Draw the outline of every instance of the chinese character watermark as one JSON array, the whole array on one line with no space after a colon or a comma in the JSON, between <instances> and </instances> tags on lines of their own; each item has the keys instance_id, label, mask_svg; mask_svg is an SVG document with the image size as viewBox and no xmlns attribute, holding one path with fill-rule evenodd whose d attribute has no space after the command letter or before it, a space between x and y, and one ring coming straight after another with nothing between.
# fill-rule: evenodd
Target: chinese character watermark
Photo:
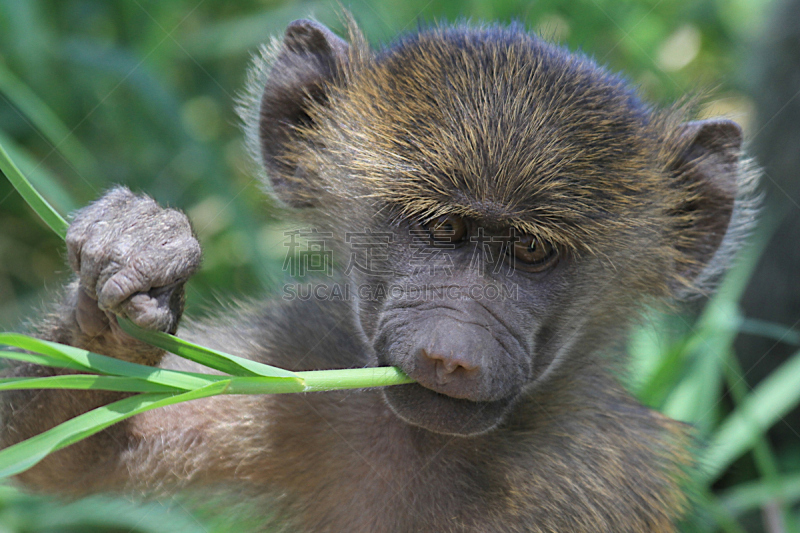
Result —
<instances>
[{"instance_id":1,"label":"chinese character watermark","mask_svg":"<svg viewBox=\"0 0 800 533\"><path fill-rule=\"evenodd\" d=\"M350 258L344 271L344 275L350 275L354 270L363 274L380 275L392 274L392 270L385 268L389 258L389 247L394 241L394 235L390 232L373 232L367 230L363 232L351 232L345 234L345 242L350 245Z\"/></svg>"},{"instance_id":2,"label":"chinese character watermark","mask_svg":"<svg viewBox=\"0 0 800 533\"><path fill-rule=\"evenodd\" d=\"M332 232L320 232L313 228L309 230L294 230L285 232L284 235L289 238L284 244L288 249L283 265L283 270L288 272L292 277L301 277L309 273L316 273L323 272L330 278L333 274L333 252L326 245L326 239L332 238Z\"/></svg>"}]
</instances>

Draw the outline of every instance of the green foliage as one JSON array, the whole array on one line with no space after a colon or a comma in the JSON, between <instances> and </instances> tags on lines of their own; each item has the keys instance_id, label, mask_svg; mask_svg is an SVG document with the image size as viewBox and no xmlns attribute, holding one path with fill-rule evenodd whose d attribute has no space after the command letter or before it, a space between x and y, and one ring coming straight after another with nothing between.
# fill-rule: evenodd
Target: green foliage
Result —
<instances>
[{"instance_id":1,"label":"green foliage","mask_svg":"<svg viewBox=\"0 0 800 533\"><path fill-rule=\"evenodd\" d=\"M197 315L216 294L248 296L278 287L286 249L276 211L259 193L240 141L233 108L252 48L279 32L290 20L312 14L334 28L341 28L335 1L244 0L240 2L57 0L0 0L0 143L43 197L63 212L85 205L113 183L123 183L187 210L204 244L205 268L187 285L189 313ZM711 443L704 451L700 506L692 530L742 531L742 517L757 508L777 507L789 532L800 531L795 509L800 497L799 448L776 454L765 437L766 430L799 401L800 355L787 362L754 390L748 391L733 357L732 340L737 330L800 343L798 332L740 317L736 304L759 251L752 248L697 322L678 316L655 315L631 339L631 386L645 403L697 426L700 437ZM628 76L652 100L665 103L701 86L718 89L706 110L733 113L748 128L751 104L741 91L743 54L761 28L765 0L683 2L676 0L544 0L533 2L522 0L356 0L346 4L376 45L423 22L464 18L520 22L575 49L579 47ZM5 488L0 489L0 531L140 531L145 532L249 530L223 521L224 513L185 510L184 503L136 505L119 499L93 498L63 505ZM65 277L60 239L39 222L5 179L0 183L0 330L13 330ZM108 372L103 386L137 388L154 401L170 401L202 385L172 382L192 376L154 375L154 368L139 376ZM60 358L37 351L40 355L13 354L34 362L84 369L89 353ZM90 427L79 420L70 432L45 439L40 451L62 445ZM129 414L144 405L139 395L127 408ZM91 424L111 423L114 418L102 413ZM62 221L52 218L48 223L63 232ZM15 170L5 166L2 173L15 180ZM217 376L211 388L231 379Z\"/></svg>"},{"instance_id":2,"label":"green foliage","mask_svg":"<svg viewBox=\"0 0 800 533\"><path fill-rule=\"evenodd\" d=\"M228 376L203 374L150 367L119 360L84 350L14 333L0 333L0 343L34 353L0 351L0 356L55 367L75 369L93 374L63 375L38 378L0 378L0 390L45 389L103 390L141 393L85 413L32 438L0 450L0 479L18 474L33 466L49 454L98 432L113 424L140 413L168 405L221 394L268 394L310 392L392 385L411 382L399 369L385 367L301 372L294 373L193 344L167 334L142 330L121 317L119 321L126 332L140 339L211 368L232 374Z\"/></svg>"},{"instance_id":3,"label":"green foliage","mask_svg":"<svg viewBox=\"0 0 800 533\"><path fill-rule=\"evenodd\" d=\"M34 188L30 187L28 182L18 168L10 158L4 148L0 145L0 168L12 184L24 199L55 233L61 237L62 239L66 237L68 223L54 210L50 206Z\"/></svg>"},{"instance_id":4,"label":"green foliage","mask_svg":"<svg viewBox=\"0 0 800 533\"><path fill-rule=\"evenodd\" d=\"M666 316L655 313L650 317L650 325L642 327L634 333L629 344L632 364L630 375L636 377L633 389L644 403L676 419L691 423L706 444L699 458L695 485L707 495L699 501L701 507L695 530L709 519L722 531L743 531L736 519L757 506L776 506L788 531L800 531L798 519L792 512L792 504L800 500L797 490L797 474L780 473L780 458L776 457L766 437L766 431L800 403L800 351L750 391L735 357L732 344L744 320L736 306L771 231L771 227L764 227L752 238L752 245L744 251L698 319L692 324L686 317ZM711 492L733 462L752 452L759 481L724 488L721 498ZM750 329L769 336L782 328L771 324L758 324ZM677 319L681 325L678 335L668 323ZM734 401L731 409L726 408L726 389ZM797 334L790 330L781 330L784 335ZM698 530L715 530L711 525Z\"/></svg>"}]
</instances>

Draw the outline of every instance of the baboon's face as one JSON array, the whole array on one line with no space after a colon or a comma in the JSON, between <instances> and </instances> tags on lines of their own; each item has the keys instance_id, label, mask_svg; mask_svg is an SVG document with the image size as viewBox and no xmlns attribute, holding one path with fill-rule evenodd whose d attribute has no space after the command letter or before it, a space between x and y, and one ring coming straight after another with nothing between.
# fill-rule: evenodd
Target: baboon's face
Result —
<instances>
[{"instance_id":1,"label":"baboon's face","mask_svg":"<svg viewBox=\"0 0 800 533\"><path fill-rule=\"evenodd\" d=\"M563 289L568 262L556 247L546 241L518 234L510 228L486 227L479 221L453 215L439 217L426 224L404 223L397 226L398 240L392 254L393 275L377 282L386 286L384 298L376 308L360 305L361 326L372 342L380 364L400 366L417 384L384 389L386 400L397 415L410 423L438 432L465 435L483 432L495 426L526 387L549 366L558 351L545 327L559 328L547 311Z\"/></svg>"},{"instance_id":2,"label":"baboon's face","mask_svg":"<svg viewBox=\"0 0 800 533\"><path fill-rule=\"evenodd\" d=\"M698 274L720 246L732 212L739 166L740 128L729 121L681 122L681 112L655 112L641 102L626 83L583 57L544 42L518 27L446 28L421 32L376 55L356 36L353 47L313 21L292 22L274 59L256 112L248 112L275 194L292 207L311 208L309 219L332 232L342 250L371 254L369 263L345 270L354 288L356 319L379 364L398 365L417 382L383 391L394 412L408 422L443 434L472 435L496 427L519 397L581 361L581 354L596 351L636 313L631 311L647 297L663 297Z\"/></svg>"},{"instance_id":3,"label":"baboon's face","mask_svg":"<svg viewBox=\"0 0 800 533\"><path fill-rule=\"evenodd\" d=\"M407 422L440 433L470 435L488 431L501 422L520 395L546 380L548 375L591 343L604 342L612 328L615 332L623 318L611 319L621 313L610 304L620 300L620 282L602 262L591 258L583 258L548 241L482 221L448 214L425 223L409 219L385 228L373 229L373 235L391 235L391 244L375 255L371 273L353 269L350 274L357 300L356 311L361 329L374 349L378 364L398 366L415 380L415 384L386 388L383 395L394 412Z\"/></svg>"}]
</instances>

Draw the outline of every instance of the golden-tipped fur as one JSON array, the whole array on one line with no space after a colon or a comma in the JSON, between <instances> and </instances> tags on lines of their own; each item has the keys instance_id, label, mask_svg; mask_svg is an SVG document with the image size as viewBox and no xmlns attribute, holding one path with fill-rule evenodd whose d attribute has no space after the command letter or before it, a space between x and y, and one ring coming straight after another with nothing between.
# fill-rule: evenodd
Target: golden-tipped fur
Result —
<instances>
[{"instance_id":1,"label":"golden-tipped fur","mask_svg":"<svg viewBox=\"0 0 800 533\"><path fill-rule=\"evenodd\" d=\"M702 275L695 273L697 260L686 252L700 236L693 232L695 189L674 167L690 140L681 136L681 125L691 118L697 105L691 101L662 110L644 104L623 79L600 68L589 59L543 41L518 27L434 27L406 37L388 49L374 52L354 23L348 20L350 50L337 75L330 80L326 100L309 105L310 125L297 126L297 141L280 157L292 167L302 167L320 180L313 188L305 184L297 189L318 196L321 191L339 197L363 197L401 216L427 220L449 213L506 224L578 253L596 253L623 245L631 235L663 235L665 226L674 228L668 240L655 241L649 259L654 270L675 273L657 292L649 279L643 283L657 295L704 291L743 240L742 229L752 225L753 188L757 174L751 165L743 164L738 174L738 200L727 238ZM280 42L276 41L256 57L249 84L250 91L240 106L252 153L260 163L262 149L258 139L258 102Z\"/></svg>"}]
</instances>

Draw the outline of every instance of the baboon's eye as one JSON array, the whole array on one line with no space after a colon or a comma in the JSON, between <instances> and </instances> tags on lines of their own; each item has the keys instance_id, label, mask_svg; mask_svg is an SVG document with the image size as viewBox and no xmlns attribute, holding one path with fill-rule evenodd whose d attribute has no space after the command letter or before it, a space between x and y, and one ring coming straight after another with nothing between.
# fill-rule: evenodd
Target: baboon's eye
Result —
<instances>
[{"instance_id":1,"label":"baboon's eye","mask_svg":"<svg viewBox=\"0 0 800 533\"><path fill-rule=\"evenodd\" d=\"M425 225L434 241L438 243L458 243L464 240L467 234L467 225L463 218L455 215L443 215L432 220Z\"/></svg>"},{"instance_id":2,"label":"baboon's eye","mask_svg":"<svg viewBox=\"0 0 800 533\"><path fill-rule=\"evenodd\" d=\"M511 253L516 265L521 267L526 270L537 272L545 270L554 265L558 257L557 249L550 242L543 240L531 235L523 235L515 242Z\"/></svg>"}]
</instances>

